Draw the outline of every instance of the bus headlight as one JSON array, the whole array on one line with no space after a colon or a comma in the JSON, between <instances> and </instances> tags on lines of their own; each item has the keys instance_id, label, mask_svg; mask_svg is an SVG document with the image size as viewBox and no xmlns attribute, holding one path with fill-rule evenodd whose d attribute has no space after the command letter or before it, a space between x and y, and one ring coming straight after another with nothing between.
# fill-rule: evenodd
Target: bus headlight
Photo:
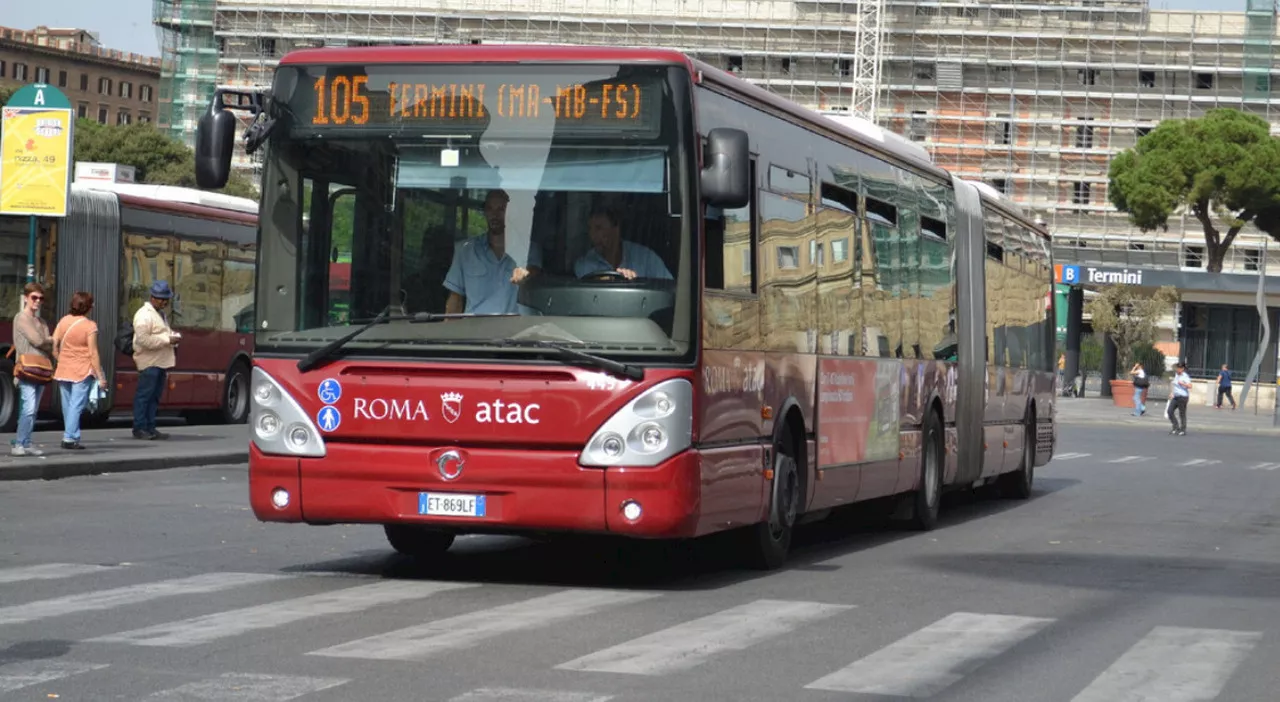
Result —
<instances>
[{"instance_id":1,"label":"bus headlight","mask_svg":"<svg viewBox=\"0 0 1280 702\"><path fill-rule=\"evenodd\" d=\"M252 369L251 423L253 444L264 454L315 457L323 457L326 453L325 444L311 419L292 396L273 378L259 367Z\"/></svg>"},{"instance_id":2,"label":"bus headlight","mask_svg":"<svg viewBox=\"0 0 1280 702\"><path fill-rule=\"evenodd\" d=\"M691 446L693 415L693 390L690 382L683 379L674 379L663 382L644 392L618 411L598 429L588 442L580 457L580 465L588 467L631 466L644 467L657 465Z\"/></svg>"}]
</instances>

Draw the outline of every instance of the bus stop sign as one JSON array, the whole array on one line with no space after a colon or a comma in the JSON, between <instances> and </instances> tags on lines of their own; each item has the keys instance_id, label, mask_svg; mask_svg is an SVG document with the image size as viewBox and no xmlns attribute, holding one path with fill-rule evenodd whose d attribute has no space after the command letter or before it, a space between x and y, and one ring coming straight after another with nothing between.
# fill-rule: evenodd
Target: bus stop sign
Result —
<instances>
[{"instance_id":1,"label":"bus stop sign","mask_svg":"<svg viewBox=\"0 0 1280 702\"><path fill-rule=\"evenodd\" d=\"M73 154L75 114L67 97L57 88L47 84L37 83L19 88L3 108L0 124L0 215L66 216Z\"/></svg>"}]
</instances>

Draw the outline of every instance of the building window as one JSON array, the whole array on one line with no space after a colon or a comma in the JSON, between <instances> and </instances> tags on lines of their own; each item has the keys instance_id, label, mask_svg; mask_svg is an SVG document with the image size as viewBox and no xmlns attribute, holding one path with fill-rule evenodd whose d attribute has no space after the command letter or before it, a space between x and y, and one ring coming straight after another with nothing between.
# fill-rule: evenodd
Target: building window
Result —
<instances>
[{"instance_id":1,"label":"building window","mask_svg":"<svg viewBox=\"0 0 1280 702\"><path fill-rule=\"evenodd\" d=\"M140 113L138 118L138 122L142 124L146 124L152 122L151 118L148 114L144 113Z\"/></svg>"},{"instance_id":2,"label":"building window","mask_svg":"<svg viewBox=\"0 0 1280 702\"><path fill-rule=\"evenodd\" d=\"M921 110L913 110L908 133L909 138L913 141L926 141L928 128L928 115L927 111Z\"/></svg>"},{"instance_id":3,"label":"building window","mask_svg":"<svg viewBox=\"0 0 1280 702\"><path fill-rule=\"evenodd\" d=\"M112 83L111 79L103 77L99 79L99 94L107 96L111 96Z\"/></svg>"},{"instance_id":4,"label":"building window","mask_svg":"<svg viewBox=\"0 0 1280 702\"><path fill-rule=\"evenodd\" d=\"M1140 126L1135 129L1136 135L1138 139L1140 139L1151 133L1154 127L1150 126Z\"/></svg>"},{"instance_id":5,"label":"building window","mask_svg":"<svg viewBox=\"0 0 1280 702\"><path fill-rule=\"evenodd\" d=\"M1074 204L1086 205L1090 203L1091 195L1091 183L1085 182L1075 182L1073 185L1073 200Z\"/></svg>"},{"instance_id":6,"label":"building window","mask_svg":"<svg viewBox=\"0 0 1280 702\"><path fill-rule=\"evenodd\" d=\"M777 246L777 252L778 268L781 270L794 270L799 268L799 247L793 246Z\"/></svg>"},{"instance_id":7,"label":"building window","mask_svg":"<svg viewBox=\"0 0 1280 702\"><path fill-rule=\"evenodd\" d=\"M990 73L989 74L991 82L997 84L1007 84L1011 82L1012 71L1010 66L989 66Z\"/></svg>"},{"instance_id":8,"label":"building window","mask_svg":"<svg viewBox=\"0 0 1280 702\"><path fill-rule=\"evenodd\" d=\"M100 124L107 124L108 120L108 115L109 109L105 106L100 106L98 113L98 120Z\"/></svg>"},{"instance_id":9,"label":"building window","mask_svg":"<svg viewBox=\"0 0 1280 702\"><path fill-rule=\"evenodd\" d=\"M1139 86L1145 88L1154 88L1156 83L1156 75L1154 71L1139 71Z\"/></svg>"},{"instance_id":10,"label":"building window","mask_svg":"<svg viewBox=\"0 0 1280 702\"><path fill-rule=\"evenodd\" d=\"M1082 117L1077 118L1080 123L1076 129L1076 148L1093 148L1094 144L1093 136L1094 134L1094 127L1090 124L1094 119L1091 117Z\"/></svg>"},{"instance_id":11,"label":"building window","mask_svg":"<svg viewBox=\"0 0 1280 702\"><path fill-rule=\"evenodd\" d=\"M87 103L79 103L77 110L77 118L87 118L88 112L89 107Z\"/></svg>"},{"instance_id":12,"label":"building window","mask_svg":"<svg viewBox=\"0 0 1280 702\"><path fill-rule=\"evenodd\" d=\"M89 75L86 73L82 73L80 77L80 91L88 91L89 87Z\"/></svg>"},{"instance_id":13,"label":"building window","mask_svg":"<svg viewBox=\"0 0 1280 702\"><path fill-rule=\"evenodd\" d=\"M13 78L20 81L26 81L28 78L28 66L23 63L15 63L13 67Z\"/></svg>"},{"instance_id":14,"label":"building window","mask_svg":"<svg viewBox=\"0 0 1280 702\"><path fill-rule=\"evenodd\" d=\"M914 66L914 73L916 80L923 81L934 81L936 78L936 66L932 63L916 63Z\"/></svg>"},{"instance_id":15,"label":"building window","mask_svg":"<svg viewBox=\"0 0 1280 702\"><path fill-rule=\"evenodd\" d=\"M139 92L140 100L145 103L149 103L152 102L153 92L152 86L148 85L140 86Z\"/></svg>"},{"instance_id":16,"label":"building window","mask_svg":"<svg viewBox=\"0 0 1280 702\"><path fill-rule=\"evenodd\" d=\"M49 84L50 74L49 69L45 67L37 67L35 72L36 78L35 82Z\"/></svg>"},{"instance_id":17,"label":"building window","mask_svg":"<svg viewBox=\"0 0 1280 702\"><path fill-rule=\"evenodd\" d=\"M4 78L6 74L6 70L7 66L6 62L0 59L0 78Z\"/></svg>"},{"instance_id":18,"label":"building window","mask_svg":"<svg viewBox=\"0 0 1280 702\"><path fill-rule=\"evenodd\" d=\"M272 38L260 38L258 41L260 53L267 57L272 57L276 56L276 40Z\"/></svg>"},{"instance_id":19,"label":"building window","mask_svg":"<svg viewBox=\"0 0 1280 702\"><path fill-rule=\"evenodd\" d=\"M1214 86L1214 74L1210 73L1197 73L1195 76L1195 88L1201 90L1211 90Z\"/></svg>"},{"instance_id":20,"label":"building window","mask_svg":"<svg viewBox=\"0 0 1280 702\"><path fill-rule=\"evenodd\" d=\"M1081 85L1091 86L1096 84L1097 73L1098 73L1097 69L1078 69L1078 79Z\"/></svg>"},{"instance_id":21,"label":"building window","mask_svg":"<svg viewBox=\"0 0 1280 702\"><path fill-rule=\"evenodd\" d=\"M1202 246L1183 246L1183 266L1191 268L1205 268L1205 248Z\"/></svg>"},{"instance_id":22,"label":"building window","mask_svg":"<svg viewBox=\"0 0 1280 702\"><path fill-rule=\"evenodd\" d=\"M842 76L847 76L851 75L851 59L840 59L837 63L838 74Z\"/></svg>"},{"instance_id":23,"label":"building window","mask_svg":"<svg viewBox=\"0 0 1280 702\"><path fill-rule=\"evenodd\" d=\"M119 97L129 99L133 97L132 83L125 81L121 81L118 87Z\"/></svg>"},{"instance_id":24,"label":"building window","mask_svg":"<svg viewBox=\"0 0 1280 702\"><path fill-rule=\"evenodd\" d=\"M68 84L68 72L64 70L60 70L59 73L58 86L61 88L66 88Z\"/></svg>"},{"instance_id":25,"label":"building window","mask_svg":"<svg viewBox=\"0 0 1280 702\"><path fill-rule=\"evenodd\" d=\"M1007 113L998 113L995 128L995 133L993 137L995 143L1001 145L1007 145L1011 144L1012 138L1012 125L1011 115Z\"/></svg>"},{"instance_id":26,"label":"building window","mask_svg":"<svg viewBox=\"0 0 1280 702\"><path fill-rule=\"evenodd\" d=\"M130 113L126 110L120 110L118 114L117 121L117 125L127 125L131 123L131 118Z\"/></svg>"},{"instance_id":27,"label":"building window","mask_svg":"<svg viewBox=\"0 0 1280 702\"><path fill-rule=\"evenodd\" d=\"M989 181L990 185L1002 194L1008 194L1008 180L1004 178L994 178Z\"/></svg>"},{"instance_id":28,"label":"building window","mask_svg":"<svg viewBox=\"0 0 1280 702\"><path fill-rule=\"evenodd\" d=\"M1244 267L1246 271L1258 271L1260 266L1260 251L1257 249L1244 249Z\"/></svg>"},{"instance_id":29,"label":"building window","mask_svg":"<svg viewBox=\"0 0 1280 702\"><path fill-rule=\"evenodd\" d=\"M788 74L791 72L792 64L792 59L788 57L781 58L781 68L782 72Z\"/></svg>"},{"instance_id":30,"label":"building window","mask_svg":"<svg viewBox=\"0 0 1280 702\"><path fill-rule=\"evenodd\" d=\"M744 61L742 56L728 56L728 71L734 73L740 73L743 69Z\"/></svg>"}]
</instances>

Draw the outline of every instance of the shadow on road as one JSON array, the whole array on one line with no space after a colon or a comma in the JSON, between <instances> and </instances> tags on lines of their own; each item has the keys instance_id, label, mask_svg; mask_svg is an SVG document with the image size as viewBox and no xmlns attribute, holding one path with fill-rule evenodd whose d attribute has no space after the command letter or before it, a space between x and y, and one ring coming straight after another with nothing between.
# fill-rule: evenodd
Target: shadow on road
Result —
<instances>
[{"instance_id":1,"label":"shadow on road","mask_svg":"<svg viewBox=\"0 0 1280 702\"><path fill-rule=\"evenodd\" d=\"M694 540L667 542L636 541L604 537L562 536L541 540L516 537L476 537L459 539L445 555L425 561L397 555L389 549L364 551L345 558L298 565L282 569L286 572L321 572L403 579L424 579L471 582L683 591L711 590L766 576L763 572L743 569L734 540L737 534L727 533ZM819 572L843 569L826 561L908 539L929 537L887 519L893 503L869 502L833 513L829 519L798 527L792 545L791 556L784 570ZM938 529L945 529L1019 509L1035 509L1035 500L1073 486L1080 482L1072 479L1039 479L1030 501L1012 501L993 498L991 491L962 491L946 495Z\"/></svg>"}]
</instances>

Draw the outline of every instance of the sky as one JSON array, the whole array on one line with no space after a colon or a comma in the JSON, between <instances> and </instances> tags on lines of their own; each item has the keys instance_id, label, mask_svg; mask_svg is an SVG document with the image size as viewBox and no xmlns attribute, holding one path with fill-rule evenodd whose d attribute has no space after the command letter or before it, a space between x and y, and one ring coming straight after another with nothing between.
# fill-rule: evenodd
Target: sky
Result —
<instances>
[{"instance_id":1,"label":"sky","mask_svg":"<svg viewBox=\"0 0 1280 702\"><path fill-rule=\"evenodd\" d=\"M150 55L159 55L157 33L151 22L153 2L148 0L8 0L0 24L13 28L30 29L40 25L68 28L67 18L74 18L74 27L98 32L102 44L109 48ZM1243 11L1246 0L1151 0L1153 9L1210 9Z\"/></svg>"}]
</instances>

